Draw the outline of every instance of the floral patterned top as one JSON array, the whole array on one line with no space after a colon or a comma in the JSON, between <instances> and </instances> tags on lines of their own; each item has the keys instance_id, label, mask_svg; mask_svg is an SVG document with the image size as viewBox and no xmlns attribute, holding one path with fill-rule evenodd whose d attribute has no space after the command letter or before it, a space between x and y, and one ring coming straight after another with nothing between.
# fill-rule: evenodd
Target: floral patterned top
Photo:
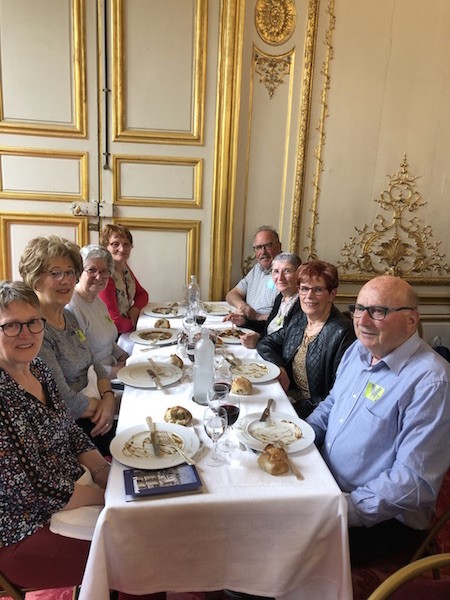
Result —
<instances>
[{"instance_id":1,"label":"floral patterned top","mask_svg":"<svg viewBox=\"0 0 450 600\"><path fill-rule=\"evenodd\" d=\"M37 357L30 365L31 371L41 383L48 399L46 405L25 390L0 367L0 547L16 543L39 529L49 522L51 515L65 506L74 490L74 483L84 472L77 459L77 455L96 448L69 415L50 371Z\"/></svg>"}]
</instances>

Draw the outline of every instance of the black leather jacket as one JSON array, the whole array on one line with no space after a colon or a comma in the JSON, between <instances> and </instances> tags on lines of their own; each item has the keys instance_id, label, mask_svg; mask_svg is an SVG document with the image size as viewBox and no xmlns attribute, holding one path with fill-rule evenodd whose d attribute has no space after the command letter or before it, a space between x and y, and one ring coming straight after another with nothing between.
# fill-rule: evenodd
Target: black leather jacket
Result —
<instances>
[{"instance_id":1,"label":"black leather jacket","mask_svg":"<svg viewBox=\"0 0 450 600\"><path fill-rule=\"evenodd\" d=\"M311 397L307 402L301 402L303 406L293 405L303 419L326 397L334 382L337 368L345 351L356 338L352 321L345 316L333 305L329 318L316 338L309 344L306 357L306 367ZM286 326L275 332L262 338L257 345L257 350L261 357L281 367L285 368L291 381L291 389L295 389L292 371L292 362L295 354L301 343L308 320L302 311L295 313Z\"/></svg>"},{"instance_id":2,"label":"black leather jacket","mask_svg":"<svg viewBox=\"0 0 450 600\"><path fill-rule=\"evenodd\" d=\"M245 326L246 327L255 331L261 335L261 338L267 334L267 328L270 322L275 318L277 314L283 298L283 294L279 293L275 300L271 311L267 319L268 320L260 320L246 319ZM286 316L284 320L284 326L286 326L289 321L295 313L301 311L299 298L297 297L291 308Z\"/></svg>"}]
</instances>

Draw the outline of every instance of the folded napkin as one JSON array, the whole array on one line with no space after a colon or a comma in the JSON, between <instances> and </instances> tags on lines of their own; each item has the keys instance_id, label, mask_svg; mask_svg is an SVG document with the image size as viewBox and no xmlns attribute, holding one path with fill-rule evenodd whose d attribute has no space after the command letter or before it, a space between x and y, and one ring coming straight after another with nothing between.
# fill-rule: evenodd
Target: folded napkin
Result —
<instances>
[{"instance_id":1,"label":"folded napkin","mask_svg":"<svg viewBox=\"0 0 450 600\"><path fill-rule=\"evenodd\" d=\"M89 397L94 398L100 400L100 395L97 384L97 374L95 370L93 365L90 365L87 373L88 381L87 385L79 392Z\"/></svg>"},{"instance_id":2,"label":"folded napkin","mask_svg":"<svg viewBox=\"0 0 450 600\"><path fill-rule=\"evenodd\" d=\"M93 505L91 506L84 506L69 510L63 510L53 514L50 521L50 529L53 533L72 538L90 541L92 540L94 531L98 517L104 506ZM81 485L91 485L94 483L89 470L83 466L85 473L75 482Z\"/></svg>"}]
</instances>

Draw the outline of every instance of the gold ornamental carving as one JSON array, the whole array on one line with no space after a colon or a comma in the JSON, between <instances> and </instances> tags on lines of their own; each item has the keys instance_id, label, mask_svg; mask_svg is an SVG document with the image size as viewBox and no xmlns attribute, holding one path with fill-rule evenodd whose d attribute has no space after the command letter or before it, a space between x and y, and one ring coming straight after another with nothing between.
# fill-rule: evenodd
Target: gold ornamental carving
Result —
<instances>
[{"instance_id":1,"label":"gold ornamental carving","mask_svg":"<svg viewBox=\"0 0 450 600\"><path fill-rule=\"evenodd\" d=\"M297 17L297 12L295 4L292 0L258 0L255 7L255 26L259 36L265 42L272 45L279 45L285 43L292 35L295 28Z\"/></svg>"},{"instance_id":2,"label":"gold ornamental carving","mask_svg":"<svg viewBox=\"0 0 450 600\"><path fill-rule=\"evenodd\" d=\"M365 274L372 276L385 274L398 276L410 280L425 279L436 284L437 278L449 275L450 271L444 255L439 251L441 242L433 240L433 232L430 225L424 225L418 216L409 217L408 213L418 212L426 203L416 188L416 180L420 177L409 174L407 158L405 153L398 173L389 176L388 189L382 192L379 199L374 199L388 215L378 214L372 225L365 224L359 228L355 226L358 235L352 238L340 249L344 259L339 265L343 280L349 279L344 274L360 275Z\"/></svg>"},{"instance_id":3,"label":"gold ornamental carving","mask_svg":"<svg viewBox=\"0 0 450 600\"><path fill-rule=\"evenodd\" d=\"M292 59L292 51L279 56L270 56L254 48L254 57L255 71L259 76L259 80L266 88L271 100L277 87L283 83L283 77L290 73L290 67Z\"/></svg>"}]
</instances>

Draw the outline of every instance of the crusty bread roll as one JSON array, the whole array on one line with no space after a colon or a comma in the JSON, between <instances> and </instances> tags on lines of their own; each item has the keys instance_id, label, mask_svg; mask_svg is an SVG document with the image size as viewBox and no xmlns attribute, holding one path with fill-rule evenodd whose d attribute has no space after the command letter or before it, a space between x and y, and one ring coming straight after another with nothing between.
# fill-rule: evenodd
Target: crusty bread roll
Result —
<instances>
[{"instance_id":1,"label":"crusty bread roll","mask_svg":"<svg viewBox=\"0 0 450 600\"><path fill-rule=\"evenodd\" d=\"M275 447L272 444L268 444L260 455L257 460L259 466L270 474L275 475L283 474L289 471L289 465L286 453L284 449Z\"/></svg>"},{"instance_id":2,"label":"crusty bread roll","mask_svg":"<svg viewBox=\"0 0 450 600\"><path fill-rule=\"evenodd\" d=\"M234 378L232 382L231 391L232 393L240 395L251 395L253 391L253 386L251 382L247 378L243 376L239 376Z\"/></svg>"},{"instance_id":3,"label":"crusty bread roll","mask_svg":"<svg viewBox=\"0 0 450 600\"><path fill-rule=\"evenodd\" d=\"M192 419L192 415L189 410L181 406L174 406L167 409L164 416L164 421L181 425L187 425L191 423Z\"/></svg>"},{"instance_id":4,"label":"crusty bread roll","mask_svg":"<svg viewBox=\"0 0 450 600\"><path fill-rule=\"evenodd\" d=\"M155 328L170 328L170 323L168 319L165 318L161 318L157 320L154 325Z\"/></svg>"},{"instance_id":5,"label":"crusty bread roll","mask_svg":"<svg viewBox=\"0 0 450 600\"><path fill-rule=\"evenodd\" d=\"M181 358L176 354L172 354L171 356L170 354L170 362L174 365L182 369L184 365L184 364Z\"/></svg>"}]
</instances>

